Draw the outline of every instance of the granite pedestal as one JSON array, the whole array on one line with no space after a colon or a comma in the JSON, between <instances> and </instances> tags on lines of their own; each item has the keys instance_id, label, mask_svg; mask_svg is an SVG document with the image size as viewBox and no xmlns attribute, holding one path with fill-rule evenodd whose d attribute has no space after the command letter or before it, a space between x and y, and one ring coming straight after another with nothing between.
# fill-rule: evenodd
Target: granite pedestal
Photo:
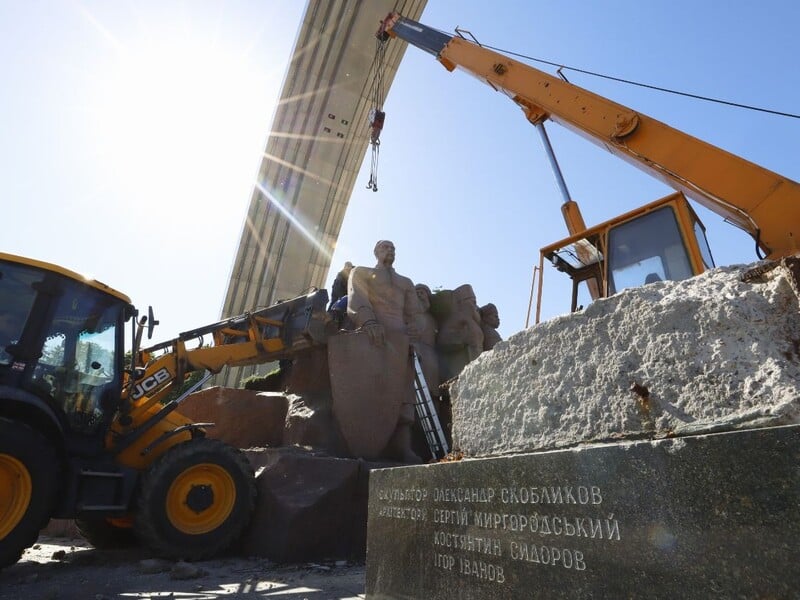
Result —
<instances>
[{"instance_id":1,"label":"granite pedestal","mask_svg":"<svg viewBox=\"0 0 800 600\"><path fill-rule=\"evenodd\" d=\"M565 450L379 470L371 472L367 550L367 598L472 599L563 598L797 598L800 587L800 425L787 426L660 440L598 445Z\"/></svg>"}]
</instances>

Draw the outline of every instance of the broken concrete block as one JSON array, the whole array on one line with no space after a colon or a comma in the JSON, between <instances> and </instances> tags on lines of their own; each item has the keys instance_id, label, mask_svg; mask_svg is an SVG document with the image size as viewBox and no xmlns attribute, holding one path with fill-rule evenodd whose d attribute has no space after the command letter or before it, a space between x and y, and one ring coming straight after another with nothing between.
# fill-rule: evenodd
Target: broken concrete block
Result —
<instances>
[{"instance_id":1,"label":"broken concrete block","mask_svg":"<svg viewBox=\"0 0 800 600\"><path fill-rule=\"evenodd\" d=\"M272 392L257 392L248 390L218 387L211 387L190 395L180 405L178 409L180 413L196 422L210 422L216 425L207 429L208 437L221 440L237 448L264 447L277 447L283 443L283 429L288 406L288 401L283 394Z\"/></svg>"},{"instance_id":2,"label":"broken concrete block","mask_svg":"<svg viewBox=\"0 0 800 600\"><path fill-rule=\"evenodd\" d=\"M685 281L664 281L624 291L612 297L594 302L584 311L552 319L514 335L468 365L452 388L454 446L468 456L485 456L566 447L584 442L643 437L657 437L800 422L800 314L797 297L782 269L775 269L760 283L743 283L741 277L748 267L740 266L713 270Z\"/></svg>"}]
</instances>

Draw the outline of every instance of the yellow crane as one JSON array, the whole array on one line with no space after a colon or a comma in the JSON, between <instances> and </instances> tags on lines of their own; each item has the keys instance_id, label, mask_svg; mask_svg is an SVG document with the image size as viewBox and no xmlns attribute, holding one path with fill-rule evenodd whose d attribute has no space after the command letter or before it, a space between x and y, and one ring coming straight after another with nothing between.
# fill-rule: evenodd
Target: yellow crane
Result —
<instances>
[{"instance_id":1,"label":"yellow crane","mask_svg":"<svg viewBox=\"0 0 800 600\"><path fill-rule=\"evenodd\" d=\"M518 104L529 122L538 128L557 177L564 200L562 211L570 236L541 249L540 272L546 259L573 279L572 309L576 309L579 285L585 282L592 298L604 297L626 288L658 280L681 280L715 266L705 238L705 229L686 198L693 199L749 233L763 257L784 260L797 285L798 261L796 255L800 249L800 185L796 182L678 130L648 116L492 50L462 36L448 34L391 12L381 23L376 35L384 43L394 37L432 54L449 71L462 69ZM570 198L548 140L543 122L549 120L560 124L669 185L675 193L587 229L576 202ZM541 299L541 276L538 295Z\"/></svg>"}]
</instances>

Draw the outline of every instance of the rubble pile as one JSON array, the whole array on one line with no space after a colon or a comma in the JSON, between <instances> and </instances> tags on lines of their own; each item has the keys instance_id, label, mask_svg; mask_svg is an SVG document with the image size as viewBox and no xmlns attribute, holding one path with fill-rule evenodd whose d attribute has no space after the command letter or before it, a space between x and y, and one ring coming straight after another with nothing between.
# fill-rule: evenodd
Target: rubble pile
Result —
<instances>
[{"instance_id":1,"label":"rubble pile","mask_svg":"<svg viewBox=\"0 0 800 600\"><path fill-rule=\"evenodd\" d=\"M454 446L466 456L476 457L566 447L586 442L681 435L800 422L800 305L786 275L780 268L769 272L760 283L743 283L740 276L751 267L742 265L713 270L685 281L652 283L593 303L583 311L551 320L514 335L466 367L452 388Z\"/></svg>"}]
</instances>

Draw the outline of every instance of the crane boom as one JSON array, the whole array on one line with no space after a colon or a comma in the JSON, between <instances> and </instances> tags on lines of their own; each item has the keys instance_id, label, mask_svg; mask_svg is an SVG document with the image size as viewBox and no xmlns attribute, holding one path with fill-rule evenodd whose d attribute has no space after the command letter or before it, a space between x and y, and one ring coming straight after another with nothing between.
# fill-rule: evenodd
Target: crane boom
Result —
<instances>
[{"instance_id":1,"label":"crane boom","mask_svg":"<svg viewBox=\"0 0 800 600\"><path fill-rule=\"evenodd\" d=\"M450 71L461 68L508 96L521 107L530 123L536 124L548 119L568 128L688 196L749 233L769 259L796 254L800 249L800 184L643 114L461 37L449 35L392 12L382 23L376 35L381 39L396 37L433 55Z\"/></svg>"}]
</instances>

